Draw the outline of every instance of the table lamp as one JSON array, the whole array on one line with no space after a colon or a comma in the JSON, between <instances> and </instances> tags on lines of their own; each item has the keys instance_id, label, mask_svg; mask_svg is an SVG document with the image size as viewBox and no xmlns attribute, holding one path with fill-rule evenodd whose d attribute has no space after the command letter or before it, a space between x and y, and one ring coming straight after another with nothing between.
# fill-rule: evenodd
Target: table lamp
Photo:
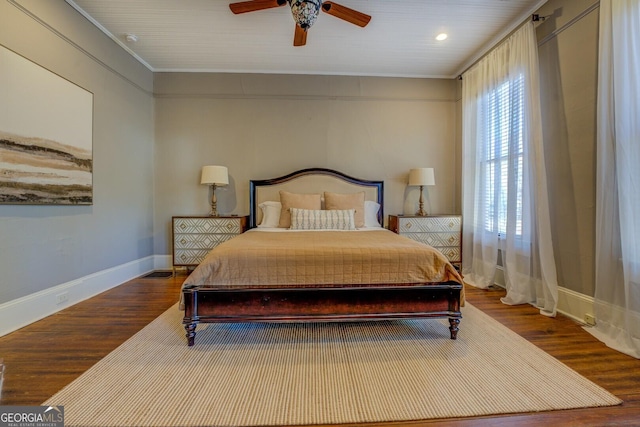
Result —
<instances>
[{"instance_id":1,"label":"table lamp","mask_svg":"<svg viewBox=\"0 0 640 427\"><path fill-rule=\"evenodd\" d=\"M419 209L416 213L417 216L426 216L427 214L424 209L423 192L423 187L427 185L435 185L434 168L416 168L410 170L409 179L409 186L419 186L420 188Z\"/></svg>"},{"instance_id":2,"label":"table lamp","mask_svg":"<svg viewBox=\"0 0 640 427\"><path fill-rule=\"evenodd\" d=\"M202 169L201 180L201 184L211 185L212 189L211 210L209 216L218 216L217 208L216 189L217 186L221 186L228 185L229 182L228 177L228 171L227 167L221 166L204 166Z\"/></svg>"}]
</instances>

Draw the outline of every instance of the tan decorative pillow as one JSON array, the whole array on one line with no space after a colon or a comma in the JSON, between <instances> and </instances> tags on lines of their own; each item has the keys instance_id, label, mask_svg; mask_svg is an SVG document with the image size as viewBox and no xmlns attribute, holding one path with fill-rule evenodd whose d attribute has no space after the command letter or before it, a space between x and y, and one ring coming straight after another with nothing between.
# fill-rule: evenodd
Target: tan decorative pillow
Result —
<instances>
[{"instance_id":1,"label":"tan decorative pillow","mask_svg":"<svg viewBox=\"0 0 640 427\"><path fill-rule=\"evenodd\" d=\"M290 228L291 224L291 215L290 208L294 208L314 210L321 210L321 194L302 194L292 193L284 191L280 191L280 201L282 205L278 227L283 228Z\"/></svg>"},{"instance_id":2,"label":"tan decorative pillow","mask_svg":"<svg viewBox=\"0 0 640 427\"><path fill-rule=\"evenodd\" d=\"M360 228L364 227L365 221L365 212L364 208L365 202L365 191L362 192L347 194L324 192L325 205L325 209L330 210L338 210L355 209L355 224L356 228Z\"/></svg>"}]
</instances>

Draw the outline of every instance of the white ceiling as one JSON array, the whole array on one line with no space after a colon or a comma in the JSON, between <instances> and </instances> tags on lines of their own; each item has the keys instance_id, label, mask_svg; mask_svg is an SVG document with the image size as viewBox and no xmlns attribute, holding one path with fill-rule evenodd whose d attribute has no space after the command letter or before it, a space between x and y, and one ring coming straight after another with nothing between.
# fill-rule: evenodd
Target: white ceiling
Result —
<instances>
[{"instance_id":1,"label":"white ceiling","mask_svg":"<svg viewBox=\"0 0 640 427\"><path fill-rule=\"evenodd\" d=\"M154 72L222 72L275 73L454 78L462 72L493 45L536 11L547 0L338 0L337 3L373 16L368 26L361 28L322 12L309 32L306 47L293 47L294 22L288 6L236 15L231 12L227 4L236 0L65 0ZM442 31L450 36L440 43L434 39ZM127 33L139 37L137 42L126 42Z\"/></svg>"}]
</instances>

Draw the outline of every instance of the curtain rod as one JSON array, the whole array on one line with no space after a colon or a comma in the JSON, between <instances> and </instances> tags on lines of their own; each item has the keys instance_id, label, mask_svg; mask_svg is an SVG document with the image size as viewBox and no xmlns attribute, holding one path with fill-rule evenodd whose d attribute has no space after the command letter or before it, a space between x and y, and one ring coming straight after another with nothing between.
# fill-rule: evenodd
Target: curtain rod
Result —
<instances>
[{"instance_id":1,"label":"curtain rod","mask_svg":"<svg viewBox=\"0 0 640 427\"><path fill-rule=\"evenodd\" d=\"M539 48L541 46L560 33L568 28L599 7L601 1L597 0L593 4L569 21L543 38L537 44ZM554 15L553 14L549 15L534 14L531 15L531 22L543 22ZM468 67L461 73L457 76L458 81L463 79L463 74L475 65L486 56L486 54L481 58L480 58ZM493 47L487 54L498 46L512 34L529 21L529 19L520 25L502 40Z\"/></svg>"}]
</instances>

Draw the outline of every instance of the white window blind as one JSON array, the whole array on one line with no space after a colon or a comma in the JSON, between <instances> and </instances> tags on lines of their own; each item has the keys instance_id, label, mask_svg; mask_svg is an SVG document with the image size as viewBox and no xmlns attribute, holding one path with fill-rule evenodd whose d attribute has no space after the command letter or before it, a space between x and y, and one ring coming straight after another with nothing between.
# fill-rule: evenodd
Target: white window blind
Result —
<instances>
[{"instance_id":1,"label":"white window blind","mask_svg":"<svg viewBox=\"0 0 640 427\"><path fill-rule=\"evenodd\" d=\"M499 85L484 98L484 103L482 107L485 133L481 150L481 163L483 184L485 217L485 229L490 232L497 232L501 235L507 233L507 223L515 224L515 235L522 236L522 200L523 178L523 99L524 81L523 74L516 78L508 80ZM508 218L509 212L516 217Z\"/></svg>"}]
</instances>

